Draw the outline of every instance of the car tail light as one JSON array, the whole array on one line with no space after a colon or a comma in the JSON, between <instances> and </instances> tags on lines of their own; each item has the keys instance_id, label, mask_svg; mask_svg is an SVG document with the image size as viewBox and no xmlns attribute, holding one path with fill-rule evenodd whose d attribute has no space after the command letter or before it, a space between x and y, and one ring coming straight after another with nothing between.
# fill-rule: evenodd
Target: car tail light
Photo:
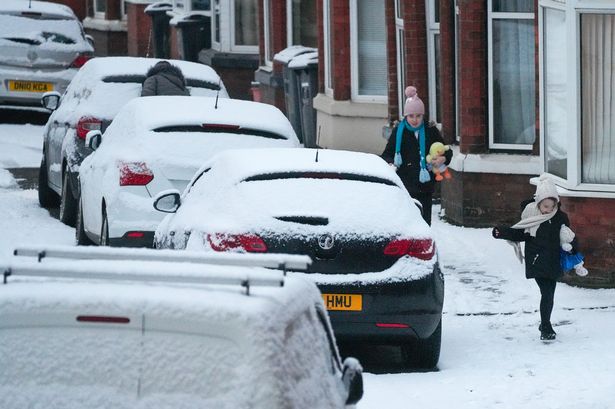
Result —
<instances>
[{"instance_id":1,"label":"car tail light","mask_svg":"<svg viewBox=\"0 0 615 409\"><path fill-rule=\"evenodd\" d=\"M124 236L126 238L132 239L143 238L145 235L145 233L141 231L129 231L131 232L127 232Z\"/></svg>"},{"instance_id":2,"label":"car tail light","mask_svg":"<svg viewBox=\"0 0 615 409\"><path fill-rule=\"evenodd\" d=\"M81 139L85 140L86 136L89 131L96 130L101 130L102 121L99 119L94 117L84 116L78 120L76 128L77 136Z\"/></svg>"},{"instance_id":3,"label":"car tail light","mask_svg":"<svg viewBox=\"0 0 615 409\"><path fill-rule=\"evenodd\" d=\"M210 123L212 124L204 123L203 122L202 127L205 129L216 131L223 132L226 130L236 130L240 129L240 125L226 124L218 124Z\"/></svg>"},{"instance_id":4,"label":"car tail light","mask_svg":"<svg viewBox=\"0 0 615 409\"><path fill-rule=\"evenodd\" d=\"M430 260L435 253L435 245L432 239L394 239L385 247L383 252L385 255L401 257L407 255L424 260Z\"/></svg>"},{"instance_id":5,"label":"car tail light","mask_svg":"<svg viewBox=\"0 0 615 409\"><path fill-rule=\"evenodd\" d=\"M216 233L218 234L207 234L207 239L213 250L222 252L223 251L230 251L237 250L254 253L267 252L267 247L264 241L259 236L252 234L241 234L237 235Z\"/></svg>"},{"instance_id":6,"label":"car tail light","mask_svg":"<svg viewBox=\"0 0 615 409\"><path fill-rule=\"evenodd\" d=\"M92 55L88 54L79 54L71 64L69 68L79 68L83 66L88 60L92 58Z\"/></svg>"},{"instance_id":7,"label":"car tail light","mask_svg":"<svg viewBox=\"0 0 615 409\"><path fill-rule=\"evenodd\" d=\"M154 175L144 162L121 162L118 164L120 172L120 186L141 186L146 185L154 179Z\"/></svg>"},{"instance_id":8,"label":"car tail light","mask_svg":"<svg viewBox=\"0 0 615 409\"><path fill-rule=\"evenodd\" d=\"M380 328L409 328L409 326L408 324L398 323L376 323L376 326Z\"/></svg>"}]
</instances>

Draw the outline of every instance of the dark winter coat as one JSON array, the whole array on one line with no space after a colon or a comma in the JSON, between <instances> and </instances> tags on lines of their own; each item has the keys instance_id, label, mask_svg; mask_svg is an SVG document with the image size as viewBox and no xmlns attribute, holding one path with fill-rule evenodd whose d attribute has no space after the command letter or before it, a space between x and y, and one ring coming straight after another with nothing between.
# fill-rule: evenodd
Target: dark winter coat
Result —
<instances>
[{"instance_id":1,"label":"dark winter coat","mask_svg":"<svg viewBox=\"0 0 615 409\"><path fill-rule=\"evenodd\" d=\"M435 183L434 175L430 171L431 180L426 183L419 183L420 160L419 149L420 145L417 137L414 132L404 128L402 135L402 139L400 151L402 158L402 165L397 169L397 173L401 179L411 196L417 196L422 193L425 194L433 194ZM444 143L440 133L436 126L425 122L425 157L429 154L429 149L432 144L436 142ZM397 129L398 125L392 131L385 149L381 155L382 158L389 163L393 163L395 154ZM452 156L452 150L445 151L446 165L450 163Z\"/></svg>"},{"instance_id":2,"label":"dark winter coat","mask_svg":"<svg viewBox=\"0 0 615 409\"><path fill-rule=\"evenodd\" d=\"M143 84L141 96L172 95L189 96L190 94L186 87L184 76L179 68L165 61L161 61L149 69L146 75L146 78Z\"/></svg>"},{"instance_id":3,"label":"dark winter coat","mask_svg":"<svg viewBox=\"0 0 615 409\"><path fill-rule=\"evenodd\" d=\"M563 272L560 263L560 229L563 224L569 227L569 219L566 213L558 209L555 215L550 219L540 224L534 237L520 229L514 229L509 227L497 226L501 234L499 238L518 242L525 241L525 267L526 277L530 279L539 277L552 279L556 279L562 276ZM573 252L576 252L576 241L573 241Z\"/></svg>"}]
</instances>

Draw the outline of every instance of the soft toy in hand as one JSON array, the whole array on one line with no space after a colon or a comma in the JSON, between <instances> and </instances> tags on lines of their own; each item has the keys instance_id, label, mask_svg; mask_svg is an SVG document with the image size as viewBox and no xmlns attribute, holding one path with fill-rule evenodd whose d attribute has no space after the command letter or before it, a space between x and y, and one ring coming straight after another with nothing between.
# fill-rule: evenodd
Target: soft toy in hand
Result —
<instances>
[{"instance_id":1,"label":"soft toy in hand","mask_svg":"<svg viewBox=\"0 0 615 409\"><path fill-rule=\"evenodd\" d=\"M446 151L450 149L450 145L445 145L440 142L436 142L431 145L429 152L426 158L426 162L431 165L431 169L435 176L435 181L441 181L445 178L450 180L451 176L447 166L443 163L439 165L432 164L436 158L443 157Z\"/></svg>"},{"instance_id":2,"label":"soft toy in hand","mask_svg":"<svg viewBox=\"0 0 615 409\"><path fill-rule=\"evenodd\" d=\"M560 246L562 251L560 253L560 262L563 270L566 271L574 269L576 274L583 277L588 275L588 271L584 266L584 258L582 254L578 252L572 254L571 252L573 248L571 244L575 237L575 233L570 228L563 224L560 229Z\"/></svg>"}]
</instances>

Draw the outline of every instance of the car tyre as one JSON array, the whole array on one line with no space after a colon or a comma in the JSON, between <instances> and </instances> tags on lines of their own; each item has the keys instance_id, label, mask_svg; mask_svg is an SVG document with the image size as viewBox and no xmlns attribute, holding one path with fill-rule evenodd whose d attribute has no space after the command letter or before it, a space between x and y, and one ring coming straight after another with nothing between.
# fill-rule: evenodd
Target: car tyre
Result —
<instances>
[{"instance_id":1,"label":"car tyre","mask_svg":"<svg viewBox=\"0 0 615 409\"><path fill-rule=\"evenodd\" d=\"M411 368L421 370L430 370L435 368L439 360L441 345L442 321L441 318L439 323L432 335L425 339L418 339L408 345L402 345L402 354L405 364Z\"/></svg>"},{"instance_id":2,"label":"car tyre","mask_svg":"<svg viewBox=\"0 0 615 409\"><path fill-rule=\"evenodd\" d=\"M105 208L104 210L103 208L102 217L101 231L100 235L99 244L101 246L109 246L109 239L108 220Z\"/></svg>"},{"instance_id":3,"label":"car tyre","mask_svg":"<svg viewBox=\"0 0 615 409\"><path fill-rule=\"evenodd\" d=\"M85 245L87 246L95 244L87 235L84 229L82 204L79 200L79 202L76 219L76 245Z\"/></svg>"},{"instance_id":4,"label":"car tyre","mask_svg":"<svg viewBox=\"0 0 615 409\"><path fill-rule=\"evenodd\" d=\"M40 206L44 208L50 208L57 207L59 203L59 198L57 194L49 187L48 180L48 176L45 158L43 153L43 158L40 165L38 177L38 198Z\"/></svg>"},{"instance_id":5,"label":"car tyre","mask_svg":"<svg viewBox=\"0 0 615 409\"><path fill-rule=\"evenodd\" d=\"M75 227L76 221L76 216L78 203L78 199L73 194L70 171L66 169L63 176L62 193L60 203L60 208L59 217L62 222L68 226Z\"/></svg>"}]
</instances>

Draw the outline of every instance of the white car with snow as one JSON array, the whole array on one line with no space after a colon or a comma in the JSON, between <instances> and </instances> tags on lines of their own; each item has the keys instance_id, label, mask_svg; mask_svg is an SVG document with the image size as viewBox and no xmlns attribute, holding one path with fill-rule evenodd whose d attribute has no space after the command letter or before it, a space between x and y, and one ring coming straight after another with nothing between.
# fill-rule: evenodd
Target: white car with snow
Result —
<instances>
[{"instance_id":1,"label":"white car with snow","mask_svg":"<svg viewBox=\"0 0 615 409\"><path fill-rule=\"evenodd\" d=\"M79 71L64 94L56 92L46 93L42 99L43 105L53 112L44 128L43 153L40 167L38 185L38 195L40 206L47 208L60 205L60 220L71 227L75 225L79 192L78 179L80 164L91 151L85 144L86 134L91 130L105 130L122 107L129 101L140 96L147 71L160 60L148 58L130 57L106 57L90 59ZM209 96L223 98L229 97L218 75L211 67L201 64L177 60L167 60L182 70L191 96Z\"/></svg>"},{"instance_id":2,"label":"white car with snow","mask_svg":"<svg viewBox=\"0 0 615 409\"><path fill-rule=\"evenodd\" d=\"M41 1L1 0L0 5L0 85L0 106L36 106L40 108L40 98L43 93L52 91L63 93L81 66L92 57L94 50L87 37L79 20L71 9L64 5Z\"/></svg>"},{"instance_id":3,"label":"white car with snow","mask_svg":"<svg viewBox=\"0 0 615 409\"><path fill-rule=\"evenodd\" d=\"M223 152L202 167L182 195L177 191L160 193L153 203L157 209L171 213L156 229L155 246L161 248L216 252L280 253L309 255L313 261L306 273L317 283L323 295L337 338L401 346L407 364L416 368L430 369L436 366L440 352L444 284L430 227L424 222L419 209L392 168L378 156L356 152L306 149L294 150L269 149L256 151L239 150Z\"/></svg>"},{"instance_id":4,"label":"white car with snow","mask_svg":"<svg viewBox=\"0 0 615 409\"><path fill-rule=\"evenodd\" d=\"M78 212L76 232L77 243L121 246L152 246L155 229L165 215L152 207L153 197L159 193L170 189L183 190L203 163L220 151L236 148L254 149L276 147L294 148L301 146L287 118L275 106L249 101L200 97L158 96L134 99L123 108L103 135L98 130L88 133L88 145L95 151L82 162L80 173L81 198Z\"/></svg>"},{"instance_id":5,"label":"white car with snow","mask_svg":"<svg viewBox=\"0 0 615 409\"><path fill-rule=\"evenodd\" d=\"M316 286L307 279L285 276L277 267L303 268L310 262L308 257L214 255L219 257L161 252L157 250L53 247L42 249L17 249L15 259L0 267L5 276L0 292L0 407L9 409L43 407L52 408L156 409L209 408L300 409L343 408L356 403L362 396L362 368L356 359L349 358L341 362L324 305Z\"/></svg>"}]
</instances>

